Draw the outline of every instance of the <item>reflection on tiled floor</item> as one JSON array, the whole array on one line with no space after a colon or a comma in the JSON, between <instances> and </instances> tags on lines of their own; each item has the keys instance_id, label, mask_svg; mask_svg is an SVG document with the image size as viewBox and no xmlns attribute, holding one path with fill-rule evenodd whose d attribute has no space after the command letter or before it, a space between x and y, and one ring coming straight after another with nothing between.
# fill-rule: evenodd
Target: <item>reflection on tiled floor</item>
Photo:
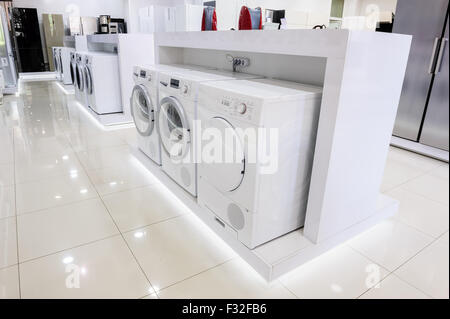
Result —
<instances>
[{"instance_id":1,"label":"reflection on tiled floor","mask_svg":"<svg viewBox=\"0 0 450 319\"><path fill-rule=\"evenodd\" d=\"M65 95L54 82L22 83L21 97L7 96L0 108L0 298L307 298L449 298L449 168L447 164L391 147L381 191L401 201L400 211L395 217L376 226L345 244L296 269L269 284L236 255L140 165L130 152L128 145L136 145L134 128L104 131L81 111L71 95Z\"/></svg>"}]
</instances>

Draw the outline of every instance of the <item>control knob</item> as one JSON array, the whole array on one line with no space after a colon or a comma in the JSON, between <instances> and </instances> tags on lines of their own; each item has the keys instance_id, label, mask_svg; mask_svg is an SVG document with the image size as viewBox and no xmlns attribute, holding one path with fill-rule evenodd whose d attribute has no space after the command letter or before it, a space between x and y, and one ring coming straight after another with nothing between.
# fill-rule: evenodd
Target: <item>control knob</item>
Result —
<instances>
[{"instance_id":1,"label":"control knob","mask_svg":"<svg viewBox=\"0 0 450 319\"><path fill-rule=\"evenodd\" d=\"M237 105L236 110L237 112L241 114L245 114L247 110L247 107L245 103L241 103Z\"/></svg>"},{"instance_id":2,"label":"control knob","mask_svg":"<svg viewBox=\"0 0 450 319\"><path fill-rule=\"evenodd\" d=\"M182 86L181 91L183 94L187 94L189 90L188 84L187 86L186 84Z\"/></svg>"}]
</instances>

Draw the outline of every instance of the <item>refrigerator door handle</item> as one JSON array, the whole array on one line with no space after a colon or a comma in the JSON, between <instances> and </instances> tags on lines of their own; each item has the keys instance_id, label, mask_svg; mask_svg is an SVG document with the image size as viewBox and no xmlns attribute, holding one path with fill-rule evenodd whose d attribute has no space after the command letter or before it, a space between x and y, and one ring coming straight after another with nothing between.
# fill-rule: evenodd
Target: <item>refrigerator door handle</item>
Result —
<instances>
[{"instance_id":1,"label":"refrigerator door handle","mask_svg":"<svg viewBox=\"0 0 450 319\"><path fill-rule=\"evenodd\" d=\"M438 45L440 41L440 38L438 37L436 37L434 42L433 49L431 57L430 65L429 66L429 74L433 74L436 66L436 61L437 57L436 56Z\"/></svg>"},{"instance_id":2,"label":"refrigerator door handle","mask_svg":"<svg viewBox=\"0 0 450 319\"><path fill-rule=\"evenodd\" d=\"M441 67L445 51L446 46L448 41L448 38L442 38L439 52L438 57L436 64L436 67L435 74L439 73L441 71Z\"/></svg>"}]
</instances>

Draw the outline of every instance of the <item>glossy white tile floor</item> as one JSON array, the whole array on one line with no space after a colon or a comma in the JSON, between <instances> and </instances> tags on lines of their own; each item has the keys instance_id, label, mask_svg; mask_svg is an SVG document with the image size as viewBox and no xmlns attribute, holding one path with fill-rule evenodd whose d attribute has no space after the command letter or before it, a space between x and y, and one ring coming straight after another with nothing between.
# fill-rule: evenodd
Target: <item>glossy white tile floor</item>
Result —
<instances>
[{"instance_id":1,"label":"glossy white tile floor","mask_svg":"<svg viewBox=\"0 0 450 319\"><path fill-rule=\"evenodd\" d=\"M221 241L139 164L129 151L129 145L135 145L134 129L104 130L95 124L75 102L73 96L65 95L54 82L22 83L21 96L6 96L4 105L0 106L0 298L292 298L449 298L449 168L447 164L394 148L390 150L382 191L401 201L400 212L392 219L384 222L345 244L302 266L270 284L266 282Z\"/></svg>"}]
</instances>

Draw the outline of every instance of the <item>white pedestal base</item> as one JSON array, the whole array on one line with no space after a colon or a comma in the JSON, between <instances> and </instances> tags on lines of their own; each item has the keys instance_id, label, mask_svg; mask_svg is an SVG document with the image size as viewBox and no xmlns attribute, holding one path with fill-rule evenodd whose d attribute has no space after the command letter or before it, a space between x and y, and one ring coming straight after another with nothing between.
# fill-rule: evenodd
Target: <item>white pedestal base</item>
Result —
<instances>
[{"instance_id":1,"label":"white pedestal base","mask_svg":"<svg viewBox=\"0 0 450 319\"><path fill-rule=\"evenodd\" d=\"M65 85L60 82L55 82L58 87L65 93L63 94L70 95L75 94L75 88L73 84L71 84Z\"/></svg>"},{"instance_id":2,"label":"white pedestal base","mask_svg":"<svg viewBox=\"0 0 450 319\"><path fill-rule=\"evenodd\" d=\"M98 114L88 107L78 102L77 103L78 107L83 110L92 117L94 121L96 121L102 126L124 125L133 124L133 120L131 116L131 115L123 113L118 113L106 114L100 115Z\"/></svg>"},{"instance_id":3,"label":"white pedestal base","mask_svg":"<svg viewBox=\"0 0 450 319\"><path fill-rule=\"evenodd\" d=\"M381 194L378 199L377 210L371 217L315 245L303 235L303 229L292 232L251 250L241 243L236 237L229 233L221 227L214 221L214 217L211 213L206 211L197 204L196 199L186 192L162 171L161 167L158 166L143 153L139 149L132 147L132 152L137 159L205 223L266 280L271 281L331 249L343 243L354 236L362 232L396 213L399 202Z\"/></svg>"}]
</instances>

